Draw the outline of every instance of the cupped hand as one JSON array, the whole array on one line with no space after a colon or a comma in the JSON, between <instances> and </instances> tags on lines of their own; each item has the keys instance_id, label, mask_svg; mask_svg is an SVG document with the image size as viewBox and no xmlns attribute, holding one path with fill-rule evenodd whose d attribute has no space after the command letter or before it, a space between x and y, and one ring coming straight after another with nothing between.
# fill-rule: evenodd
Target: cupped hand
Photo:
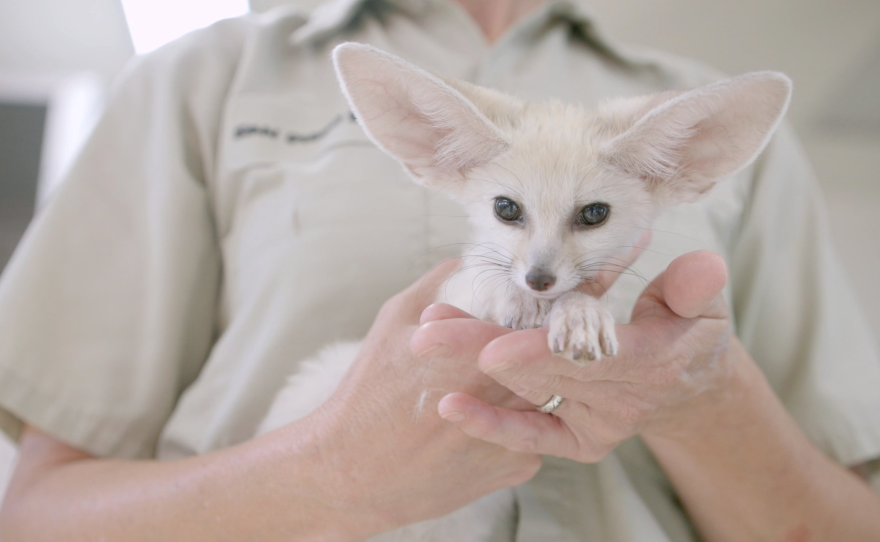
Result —
<instances>
[{"instance_id":1,"label":"cupped hand","mask_svg":"<svg viewBox=\"0 0 880 542\"><path fill-rule=\"evenodd\" d=\"M383 305L353 365L333 396L312 414L288 427L297 434L300 449L313 452L316 464L313 485L321 488L314 496L328 506L346 512L349 518L358 518L361 536L445 515L500 488L518 485L532 477L540 467L540 456L512 451L498 445L471 438L436 414L438 401L450 391L460 390L489 403L523 408L529 405L480 371L476 361L484 346L508 330L479 321L447 305L423 311L435 297L439 286L459 265L455 262L444 263ZM461 340L456 346L430 344L414 351L409 348L423 312L439 324L445 319L455 323L466 319L473 325L457 326Z\"/></svg>"},{"instance_id":2,"label":"cupped hand","mask_svg":"<svg viewBox=\"0 0 880 542\"><path fill-rule=\"evenodd\" d=\"M510 450L559 456L592 463L606 456L623 440L638 433L671 436L694 429L701 404L724 392L724 383L731 371L733 356L728 355L731 342L727 307L720 293L728 278L723 258L706 250L682 255L645 289L635 306L630 324L615 326L620 344L619 355L581 367L548 352L545 328L503 334L486 346L479 358L480 369L533 405L544 404L554 393L566 399L552 415L531 410L513 409L475 397L464 390L445 396L438 405L439 414L473 437L502 445Z\"/></svg>"}]
</instances>

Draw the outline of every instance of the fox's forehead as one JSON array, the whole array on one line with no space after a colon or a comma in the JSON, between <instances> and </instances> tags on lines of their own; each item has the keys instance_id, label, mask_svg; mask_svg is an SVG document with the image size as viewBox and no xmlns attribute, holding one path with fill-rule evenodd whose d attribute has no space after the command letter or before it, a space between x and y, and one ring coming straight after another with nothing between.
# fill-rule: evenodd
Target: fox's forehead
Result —
<instances>
[{"instance_id":1,"label":"fox's forehead","mask_svg":"<svg viewBox=\"0 0 880 542\"><path fill-rule=\"evenodd\" d=\"M563 143L597 145L610 140L626 131L645 111L652 101L645 97L633 97L609 100L595 107L589 107L574 103L565 103L555 100L526 103L506 130L511 139L530 140L537 138L557 140Z\"/></svg>"},{"instance_id":2,"label":"fox's forehead","mask_svg":"<svg viewBox=\"0 0 880 542\"><path fill-rule=\"evenodd\" d=\"M613 130L599 112L574 104L556 102L527 104L517 124L507 132L510 143L508 151L494 161L481 175L487 181L474 186L474 190L506 191L505 196L519 199L521 204L531 207L530 211L545 211L558 216L567 207L599 200L604 196L611 197L615 191L605 168L598 157L603 143L613 138Z\"/></svg>"},{"instance_id":3,"label":"fox's forehead","mask_svg":"<svg viewBox=\"0 0 880 542\"><path fill-rule=\"evenodd\" d=\"M602 134L607 132L607 122L598 110L587 108L579 104L568 104L556 101L526 103L517 118L515 125L510 128L507 135L513 145L522 144L528 145L542 142L556 146L563 146L565 151L572 146L592 145L598 142Z\"/></svg>"}]
</instances>

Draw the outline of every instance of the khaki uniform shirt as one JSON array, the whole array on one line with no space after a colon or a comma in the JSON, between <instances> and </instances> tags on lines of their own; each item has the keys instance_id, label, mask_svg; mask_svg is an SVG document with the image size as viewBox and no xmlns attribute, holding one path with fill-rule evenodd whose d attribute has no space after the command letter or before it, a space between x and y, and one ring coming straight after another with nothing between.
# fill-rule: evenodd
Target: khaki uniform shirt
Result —
<instances>
[{"instance_id":1,"label":"khaki uniform shirt","mask_svg":"<svg viewBox=\"0 0 880 542\"><path fill-rule=\"evenodd\" d=\"M251 437L278 389L301 361L331 341L363 337L381 304L467 240L467 223L454 203L411 182L396 162L372 146L352 117L336 81L328 53L342 41L368 42L427 69L531 99L551 98L593 104L605 98L694 86L716 79L716 73L688 61L613 44L600 36L590 16L575 1L549 1L490 47L463 10L449 0L338 0L307 16L291 7L215 24L135 61L119 83L106 113L62 187L31 227L0 282L0 426L14 437L24 421L99 457L174 459L239 443ZM672 208L657 221L651 248L634 267L651 279L676 256L697 249L715 250L730 263L731 278L725 293L735 316L736 332L804 431L820 449L845 465L880 456L880 365L869 333L831 246L821 197L791 132L784 127L752 168L716 186L702 202ZM548 457L536 478L517 489L519 516L517 541L685 542L698 539L665 476L638 437L592 466ZM631 305L645 285L634 277L623 277L617 286Z\"/></svg>"}]
</instances>

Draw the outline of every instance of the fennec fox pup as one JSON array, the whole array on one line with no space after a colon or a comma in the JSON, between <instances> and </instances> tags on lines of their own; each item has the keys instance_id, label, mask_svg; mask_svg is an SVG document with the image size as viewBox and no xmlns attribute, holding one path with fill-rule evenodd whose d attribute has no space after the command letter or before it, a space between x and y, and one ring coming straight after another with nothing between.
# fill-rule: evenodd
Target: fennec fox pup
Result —
<instances>
[{"instance_id":1,"label":"fennec fox pup","mask_svg":"<svg viewBox=\"0 0 880 542\"><path fill-rule=\"evenodd\" d=\"M366 135L382 150L398 161L415 182L448 194L465 208L473 225L473 245L465 259L476 259L481 265L465 265L452 285L451 302L477 317L516 329L548 326L549 349L579 365L615 354L618 348L612 315L603 303L574 289L626 254L664 206L695 201L720 180L748 166L763 149L787 109L792 85L786 76L773 72L752 73L694 89L612 100L593 108L553 101L530 102L461 81L444 79L370 46L346 42L332 52L341 87ZM307 415L331 394L358 351L358 343L332 346L304 364L277 398L260 431L265 432ZM450 515L376 537L374 541L417 541L482 540L513 521L512 489L494 493ZM486 265L506 278L503 287L473 288Z\"/></svg>"}]
</instances>

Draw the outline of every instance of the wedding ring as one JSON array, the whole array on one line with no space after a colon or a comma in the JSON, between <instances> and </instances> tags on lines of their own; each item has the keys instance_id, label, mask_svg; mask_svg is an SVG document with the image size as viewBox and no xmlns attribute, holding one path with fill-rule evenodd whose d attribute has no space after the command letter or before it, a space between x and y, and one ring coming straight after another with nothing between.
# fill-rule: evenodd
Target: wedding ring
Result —
<instances>
[{"instance_id":1,"label":"wedding ring","mask_svg":"<svg viewBox=\"0 0 880 542\"><path fill-rule=\"evenodd\" d=\"M564 402L564 398L558 395L553 395L547 402L542 405L535 407L540 412L548 414L554 411Z\"/></svg>"}]
</instances>

